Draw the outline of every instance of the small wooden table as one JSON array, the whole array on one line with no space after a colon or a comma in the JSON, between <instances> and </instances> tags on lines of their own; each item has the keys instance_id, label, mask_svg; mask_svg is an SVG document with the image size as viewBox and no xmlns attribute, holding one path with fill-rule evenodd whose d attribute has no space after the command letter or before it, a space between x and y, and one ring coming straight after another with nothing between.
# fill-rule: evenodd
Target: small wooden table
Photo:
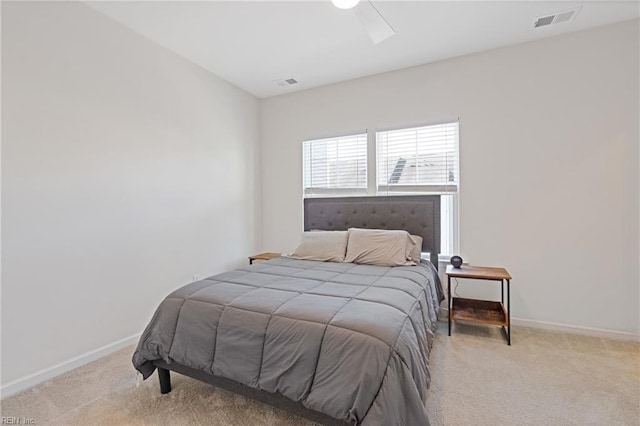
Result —
<instances>
[{"instance_id":1,"label":"small wooden table","mask_svg":"<svg viewBox=\"0 0 640 426\"><path fill-rule=\"evenodd\" d=\"M510 281L512 278L505 268L475 266L463 265L459 268L455 268L451 265L447 265L446 271L448 286L448 301L449 313L448 317L449 329L449 336L451 336L451 325L453 320L458 320L481 323L491 325L500 326L504 332L508 345L511 345L510 310ZM501 302L455 297L451 298L451 278L460 278L501 281ZM506 299L507 307L505 310L505 297L504 286L505 280L507 285L507 294Z\"/></svg>"},{"instance_id":2,"label":"small wooden table","mask_svg":"<svg viewBox=\"0 0 640 426\"><path fill-rule=\"evenodd\" d=\"M281 253L267 252L266 253L262 253L251 256L249 256L249 262L250 264L267 261L281 256Z\"/></svg>"}]
</instances>

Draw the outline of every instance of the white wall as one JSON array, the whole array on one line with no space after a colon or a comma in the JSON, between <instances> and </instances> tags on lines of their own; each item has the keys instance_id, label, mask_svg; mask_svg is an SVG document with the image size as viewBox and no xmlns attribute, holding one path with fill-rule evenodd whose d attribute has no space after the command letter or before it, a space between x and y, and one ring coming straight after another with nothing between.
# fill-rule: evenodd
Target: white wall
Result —
<instances>
[{"instance_id":1,"label":"white wall","mask_svg":"<svg viewBox=\"0 0 640 426\"><path fill-rule=\"evenodd\" d=\"M25 381L21 379L142 331L162 298L173 289L192 280L193 274L205 275L246 264L246 257L260 245L256 218L259 213L259 100L79 3L46 2L2 3L2 384L12 391L48 376L46 371Z\"/></svg>"},{"instance_id":2,"label":"white wall","mask_svg":"<svg viewBox=\"0 0 640 426\"><path fill-rule=\"evenodd\" d=\"M263 249L289 251L297 245L302 228L301 143L304 139L370 129L437 122L459 118L461 155L461 255L476 265L506 266L513 276L512 314L521 319L633 333L639 333L638 167L639 123L639 20L628 22L463 57L264 100L262 104L262 145ZM497 284L461 283L458 293L500 297Z\"/></svg>"}]
</instances>

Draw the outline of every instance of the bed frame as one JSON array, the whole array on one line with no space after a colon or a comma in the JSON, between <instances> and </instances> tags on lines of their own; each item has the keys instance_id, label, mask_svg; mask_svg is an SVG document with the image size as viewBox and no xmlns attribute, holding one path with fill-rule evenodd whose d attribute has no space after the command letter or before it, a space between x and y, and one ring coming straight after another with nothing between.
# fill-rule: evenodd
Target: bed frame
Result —
<instances>
[{"instance_id":1,"label":"bed frame","mask_svg":"<svg viewBox=\"0 0 640 426\"><path fill-rule=\"evenodd\" d=\"M309 198L304 200L304 230L345 230L351 227L371 229L407 230L410 234L421 236L423 240L422 251L430 252L430 260L437 269L440 244L440 195L425 195L423 196L396 196L329 198ZM299 402L293 401L281 395L255 389L238 383L232 380L205 373L173 362L169 364L162 360L157 360L152 363L157 368L161 394L171 393L171 385L170 370L212 385L273 406L324 425L345 425L346 423L305 407Z\"/></svg>"}]
</instances>

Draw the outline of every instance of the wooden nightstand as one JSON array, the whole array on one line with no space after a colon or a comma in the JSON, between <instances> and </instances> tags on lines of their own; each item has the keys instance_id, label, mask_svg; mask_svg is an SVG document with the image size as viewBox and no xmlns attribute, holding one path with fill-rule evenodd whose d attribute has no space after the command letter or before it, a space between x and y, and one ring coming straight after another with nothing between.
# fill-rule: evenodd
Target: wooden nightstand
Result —
<instances>
[{"instance_id":1,"label":"wooden nightstand","mask_svg":"<svg viewBox=\"0 0 640 426\"><path fill-rule=\"evenodd\" d=\"M446 269L449 313L448 317L449 327L449 336L451 336L451 325L452 321L459 320L473 322L490 325L500 326L504 332L508 345L511 345L510 310L510 281L512 278L508 272L503 268L462 265L461 268L455 268L449 264ZM451 278L460 278L501 281L501 301L499 302L455 297L451 298ZM507 285L506 308L505 307L505 297L504 286L505 280Z\"/></svg>"},{"instance_id":2,"label":"wooden nightstand","mask_svg":"<svg viewBox=\"0 0 640 426\"><path fill-rule=\"evenodd\" d=\"M249 263L251 264L255 263L264 262L281 256L281 253L266 252L266 253L257 254L249 257Z\"/></svg>"}]
</instances>

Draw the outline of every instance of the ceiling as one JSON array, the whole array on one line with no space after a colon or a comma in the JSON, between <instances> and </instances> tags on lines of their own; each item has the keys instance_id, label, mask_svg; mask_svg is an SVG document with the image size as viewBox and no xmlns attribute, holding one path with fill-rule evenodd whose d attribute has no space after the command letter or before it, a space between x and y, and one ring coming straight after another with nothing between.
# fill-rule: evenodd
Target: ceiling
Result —
<instances>
[{"instance_id":1,"label":"ceiling","mask_svg":"<svg viewBox=\"0 0 640 426\"><path fill-rule=\"evenodd\" d=\"M520 43L639 17L640 2L593 1L577 2L513 1L507 2L461 1L373 1L375 6L395 30L397 35L379 44L373 44L352 10L339 10L327 0L320 2L305 1L267 2L176 1L108 2L88 2L90 6L159 44L183 56L258 97L263 98L408 67L508 45ZM533 29L535 18L581 5L582 9L573 21ZM292 77L300 82L296 86L278 87L273 81Z\"/></svg>"}]
</instances>

